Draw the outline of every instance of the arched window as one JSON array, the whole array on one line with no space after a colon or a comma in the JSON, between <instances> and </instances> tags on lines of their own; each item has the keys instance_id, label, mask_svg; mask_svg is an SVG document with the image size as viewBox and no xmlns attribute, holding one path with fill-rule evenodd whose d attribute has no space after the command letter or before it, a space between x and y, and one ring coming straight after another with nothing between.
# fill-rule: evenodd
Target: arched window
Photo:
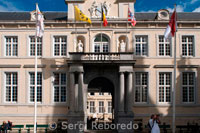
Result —
<instances>
[{"instance_id":1,"label":"arched window","mask_svg":"<svg viewBox=\"0 0 200 133\"><path fill-rule=\"evenodd\" d=\"M109 40L107 36L103 34L102 35L100 34L96 36L94 40L94 52L98 52L96 53L101 52L109 52Z\"/></svg>"}]
</instances>

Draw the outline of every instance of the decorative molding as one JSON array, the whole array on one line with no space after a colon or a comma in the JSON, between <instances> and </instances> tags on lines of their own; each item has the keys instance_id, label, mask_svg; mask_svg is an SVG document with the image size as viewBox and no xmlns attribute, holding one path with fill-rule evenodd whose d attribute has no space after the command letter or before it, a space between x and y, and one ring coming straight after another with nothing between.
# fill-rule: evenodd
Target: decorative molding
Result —
<instances>
[{"instance_id":1,"label":"decorative molding","mask_svg":"<svg viewBox=\"0 0 200 133\"><path fill-rule=\"evenodd\" d=\"M174 65L154 65L154 68L174 68Z\"/></svg>"},{"instance_id":2,"label":"decorative molding","mask_svg":"<svg viewBox=\"0 0 200 133\"><path fill-rule=\"evenodd\" d=\"M73 31L73 32L70 33L72 34L87 34L87 32L77 32Z\"/></svg>"},{"instance_id":3,"label":"decorative molding","mask_svg":"<svg viewBox=\"0 0 200 133\"><path fill-rule=\"evenodd\" d=\"M64 65L50 65L51 68L65 68L69 66L66 64Z\"/></svg>"},{"instance_id":4,"label":"decorative molding","mask_svg":"<svg viewBox=\"0 0 200 133\"><path fill-rule=\"evenodd\" d=\"M149 68L151 66L149 65L134 65L134 68Z\"/></svg>"},{"instance_id":5,"label":"decorative molding","mask_svg":"<svg viewBox=\"0 0 200 133\"><path fill-rule=\"evenodd\" d=\"M35 68L35 65L25 65L22 67L27 68ZM37 65L38 68L45 68L47 66L45 65Z\"/></svg>"},{"instance_id":6,"label":"decorative molding","mask_svg":"<svg viewBox=\"0 0 200 133\"><path fill-rule=\"evenodd\" d=\"M199 68L200 66L200 65L178 65L178 68Z\"/></svg>"},{"instance_id":7,"label":"decorative molding","mask_svg":"<svg viewBox=\"0 0 200 133\"><path fill-rule=\"evenodd\" d=\"M16 65L0 65L0 68L20 68L22 66L18 64Z\"/></svg>"},{"instance_id":8,"label":"decorative molding","mask_svg":"<svg viewBox=\"0 0 200 133\"><path fill-rule=\"evenodd\" d=\"M130 34L130 31L125 32L127 31L120 31L122 32L118 31L115 31L114 34Z\"/></svg>"}]
</instances>

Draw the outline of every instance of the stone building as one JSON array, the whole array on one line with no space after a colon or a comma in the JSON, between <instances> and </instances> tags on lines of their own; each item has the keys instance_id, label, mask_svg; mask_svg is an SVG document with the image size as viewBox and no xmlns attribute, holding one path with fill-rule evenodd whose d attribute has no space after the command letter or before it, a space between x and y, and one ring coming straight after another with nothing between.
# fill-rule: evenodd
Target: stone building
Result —
<instances>
[{"instance_id":1,"label":"stone building","mask_svg":"<svg viewBox=\"0 0 200 133\"><path fill-rule=\"evenodd\" d=\"M67 120L71 123L75 123L78 121L86 121L87 115L87 100L88 92L98 92L111 94L112 100L112 115L115 123L128 123L136 119L142 119L144 126L152 113L161 114L161 121L171 125L172 123L172 86L174 81L173 76L174 38L167 40L164 39L163 35L171 14L166 10L160 10L154 13L134 13L138 23L133 28L127 20L128 6L133 13L135 0L110 0L105 2L100 0L65 0L69 12L43 12L45 19L45 30L43 38L38 39L38 91L37 95L38 105L38 124L46 124L60 120ZM0 96L0 120L10 120L17 124L33 124L34 119L34 83L35 29L34 12L1 12L0 15L0 73L1 71L0 80L1 87ZM200 93L198 80L200 80L199 73L200 65L200 36L199 32L200 24L200 13L178 13L178 29L176 42L177 46L176 57L177 55L176 100L176 124L200 123ZM88 16L91 17L92 25L85 22L75 22L74 17L74 3ZM108 23L107 27L102 27L100 8L101 10L101 3L105 6ZM120 52L120 44L122 40L126 45L125 52ZM82 42L82 52L78 47L78 42Z\"/></svg>"}]
</instances>

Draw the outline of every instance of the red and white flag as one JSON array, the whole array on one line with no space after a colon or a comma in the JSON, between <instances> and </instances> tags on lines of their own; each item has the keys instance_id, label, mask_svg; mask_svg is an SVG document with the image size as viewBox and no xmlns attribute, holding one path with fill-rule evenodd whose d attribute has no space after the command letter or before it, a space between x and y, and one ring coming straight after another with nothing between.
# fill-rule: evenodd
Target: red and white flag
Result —
<instances>
[{"instance_id":1,"label":"red and white flag","mask_svg":"<svg viewBox=\"0 0 200 133\"><path fill-rule=\"evenodd\" d=\"M135 26L136 24L136 19L133 14L130 10L130 8L128 8L128 21L131 21L132 26Z\"/></svg>"},{"instance_id":2,"label":"red and white flag","mask_svg":"<svg viewBox=\"0 0 200 133\"><path fill-rule=\"evenodd\" d=\"M175 9L172 15L168 25L165 31L164 35L165 39L167 39L173 37L174 37L174 35L176 31L177 26L176 21L176 11Z\"/></svg>"},{"instance_id":3,"label":"red and white flag","mask_svg":"<svg viewBox=\"0 0 200 133\"><path fill-rule=\"evenodd\" d=\"M44 33L44 21L43 23L44 19L44 18L42 14L39 9L38 5L36 3L36 36L38 37L42 37Z\"/></svg>"}]
</instances>

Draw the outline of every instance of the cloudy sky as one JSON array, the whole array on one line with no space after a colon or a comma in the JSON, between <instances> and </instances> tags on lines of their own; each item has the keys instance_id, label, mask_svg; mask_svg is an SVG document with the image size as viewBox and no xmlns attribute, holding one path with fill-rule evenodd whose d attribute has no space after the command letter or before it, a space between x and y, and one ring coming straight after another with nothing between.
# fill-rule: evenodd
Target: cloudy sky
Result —
<instances>
[{"instance_id":1,"label":"cloudy sky","mask_svg":"<svg viewBox=\"0 0 200 133\"><path fill-rule=\"evenodd\" d=\"M167 9L170 11L172 11L175 3L177 4L177 11L182 12L200 12L200 0L136 0L135 8L136 12L156 12L160 9ZM67 11L67 7L65 4L64 0L0 0L0 11L31 11L35 9L35 3L39 3L40 10L43 11Z\"/></svg>"}]
</instances>

